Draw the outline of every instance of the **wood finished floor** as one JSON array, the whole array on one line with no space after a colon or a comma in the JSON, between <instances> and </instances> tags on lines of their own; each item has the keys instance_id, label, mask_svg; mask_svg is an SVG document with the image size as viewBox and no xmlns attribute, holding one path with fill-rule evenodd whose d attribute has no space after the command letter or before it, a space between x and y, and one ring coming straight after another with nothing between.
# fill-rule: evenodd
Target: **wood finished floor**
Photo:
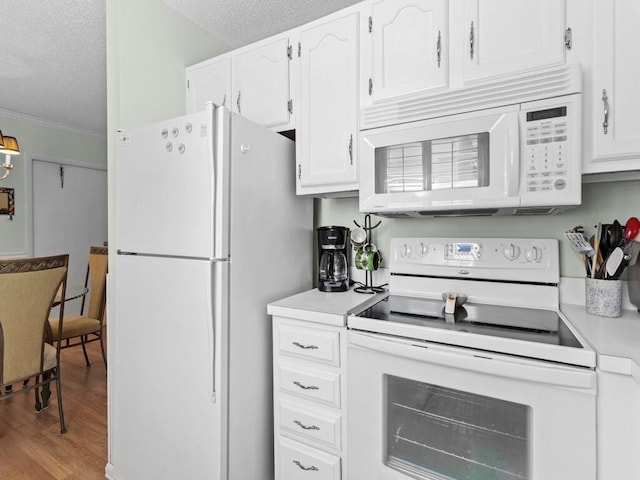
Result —
<instances>
[{"instance_id":1,"label":"wood finished floor","mask_svg":"<svg viewBox=\"0 0 640 480\"><path fill-rule=\"evenodd\" d=\"M105 479L104 471L107 460L106 375L98 341L87 345L91 366L86 367L81 347L62 350L61 354L62 398L67 431L65 435L60 434L57 400L53 383L49 408L38 414L34 413L34 395L32 391L0 401L0 480L43 480L54 479L58 480L77 479L82 480Z\"/></svg>"}]
</instances>

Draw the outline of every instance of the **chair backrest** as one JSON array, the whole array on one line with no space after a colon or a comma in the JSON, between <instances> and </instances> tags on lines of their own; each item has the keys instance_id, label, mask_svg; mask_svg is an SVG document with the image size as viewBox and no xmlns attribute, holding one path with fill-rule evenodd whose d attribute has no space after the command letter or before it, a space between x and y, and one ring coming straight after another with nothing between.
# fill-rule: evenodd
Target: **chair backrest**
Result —
<instances>
[{"instance_id":1,"label":"chair backrest","mask_svg":"<svg viewBox=\"0 0 640 480\"><path fill-rule=\"evenodd\" d=\"M42 370L44 345L49 327L48 318L52 304L59 289L65 295L68 263L68 254L55 256L24 259L0 260L0 385L12 383L35 375ZM60 315L63 316L63 304L60 305ZM60 337L58 332L53 332L55 336L52 340Z\"/></svg>"},{"instance_id":2,"label":"chair backrest","mask_svg":"<svg viewBox=\"0 0 640 480\"><path fill-rule=\"evenodd\" d=\"M95 319L102 320L106 303L106 276L108 269L108 247L103 247L91 246L88 258L88 267L85 285L90 288L88 307L86 316Z\"/></svg>"}]
</instances>

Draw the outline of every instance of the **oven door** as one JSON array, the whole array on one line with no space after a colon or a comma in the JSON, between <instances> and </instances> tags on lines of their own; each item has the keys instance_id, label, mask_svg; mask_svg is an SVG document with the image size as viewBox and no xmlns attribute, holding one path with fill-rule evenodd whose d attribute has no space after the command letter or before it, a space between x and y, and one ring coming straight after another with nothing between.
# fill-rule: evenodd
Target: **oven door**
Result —
<instances>
[{"instance_id":1,"label":"oven door","mask_svg":"<svg viewBox=\"0 0 640 480\"><path fill-rule=\"evenodd\" d=\"M405 480L409 478L437 480L552 480L596 480L596 376L594 371L508 356L350 330L348 336L347 420L347 472L350 479Z\"/></svg>"}]
</instances>

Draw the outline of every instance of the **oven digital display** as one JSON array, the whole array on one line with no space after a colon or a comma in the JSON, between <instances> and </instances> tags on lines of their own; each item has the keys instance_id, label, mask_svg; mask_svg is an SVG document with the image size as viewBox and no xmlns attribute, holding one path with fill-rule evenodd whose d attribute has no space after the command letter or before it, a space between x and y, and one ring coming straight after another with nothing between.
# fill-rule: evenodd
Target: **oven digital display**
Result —
<instances>
[{"instance_id":1,"label":"oven digital display","mask_svg":"<svg viewBox=\"0 0 640 480\"><path fill-rule=\"evenodd\" d=\"M480 259L482 249L480 243L448 243L445 252L445 259L464 260L476 260Z\"/></svg>"}]
</instances>

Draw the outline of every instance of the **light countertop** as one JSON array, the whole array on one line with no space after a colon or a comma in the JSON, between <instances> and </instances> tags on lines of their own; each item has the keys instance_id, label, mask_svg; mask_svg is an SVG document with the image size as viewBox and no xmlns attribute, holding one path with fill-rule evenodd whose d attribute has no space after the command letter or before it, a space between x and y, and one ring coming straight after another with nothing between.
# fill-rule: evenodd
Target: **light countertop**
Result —
<instances>
[{"instance_id":1,"label":"light countertop","mask_svg":"<svg viewBox=\"0 0 640 480\"><path fill-rule=\"evenodd\" d=\"M267 312L271 315L280 316L337 326L345 326L349 314L361 311L385 297L388 293L374 294L367 294L357 293L352 288L347 292L322 292L317 289L310 290L270 303L267 308Z\"/></svg>"},{"instance_id":2,"label":"light countertop","mask_svg":"<svg viewBox=\"0 0 640 480\"><path fill-rule=\"evenodd\" d=\"M588 314L584 305L568 304L562 304L561 309L567 316L572 324L590 344L597 354L597 364L600 369L617 373L633 375L640 384L640 313L635 309L624 309L621 317L615 318L602 317Z\"/></svg>"}]
</instances>

